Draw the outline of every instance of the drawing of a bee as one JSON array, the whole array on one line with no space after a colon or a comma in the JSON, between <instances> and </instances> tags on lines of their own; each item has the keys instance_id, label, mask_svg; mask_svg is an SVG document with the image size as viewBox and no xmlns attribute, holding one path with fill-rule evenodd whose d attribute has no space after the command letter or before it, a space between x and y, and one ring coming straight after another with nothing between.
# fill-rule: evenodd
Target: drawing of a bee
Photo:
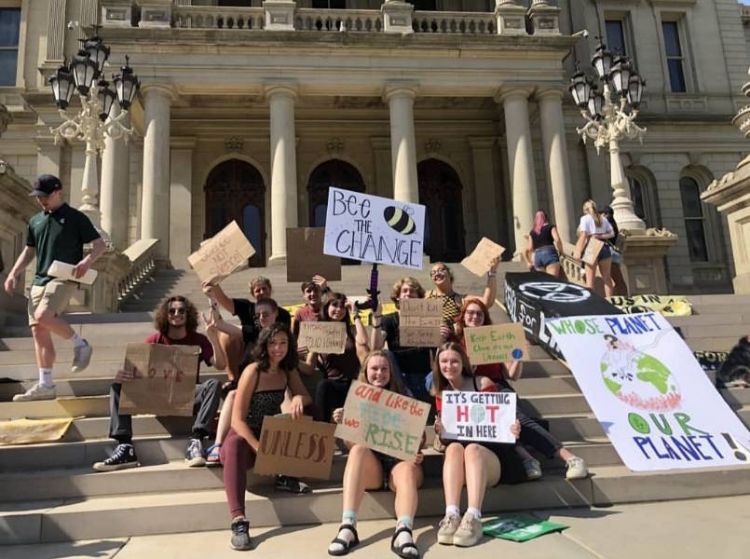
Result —
<instances>
[{"instance_id":1,"label":"drawing of a bee","mask_svg":"<svg viewBox=\"0 0 750 559\"><path fill-rule=\"evenodd\" d=\"M384 218L387 224L396 232L405 235L409 235L415 232L416 228L416 224L410 215L404 209L393 206L387 206L384 211Z\"/></svg>"}]
</instances>

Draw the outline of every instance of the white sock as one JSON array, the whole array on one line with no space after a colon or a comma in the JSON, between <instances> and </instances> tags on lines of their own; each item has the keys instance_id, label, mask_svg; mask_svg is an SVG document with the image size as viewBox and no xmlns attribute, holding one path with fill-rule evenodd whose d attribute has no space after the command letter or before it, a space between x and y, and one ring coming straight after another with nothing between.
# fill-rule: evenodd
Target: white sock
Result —
<instances>
[{"instance_id":1,"label":"white sock","mask_svg":"<svg viewBox=\"0 0 750 559\"><path fill-rule=\"evenodd\" d=\"M341 525L349 525L356 528L357 520L357 514L353 511L343 511ZM351 530L343 528L337 534L336 538L345 541L349 544L354 539L354 535ZM344 551L344 546L337 542L333 542L329 545L328 549L334 553Z\"/></svg>"},{"instance_id":2,"label":"white sock","mask_svg":"<svg viewBox=\"0 0 750 559\"><path fill-rule=\"evenodd\" d=\"M399 534L394 543L398 548L407 544L414 544L413 536L407 532L403 531L399 533ZM396 528L403 526L412 529L413 527L413 517L409 516L400 516L398 520ZM419 554L415 549L410 547L407 553L415 557Z\"/></svg>"},{"instance_id":3,"label":"white sock","mask_svg":"<svg viewBox=\"0 0 750 559\"><path fill-rule=\"evenodd\" d=\"M54 386L52 375L53 370L50 368L39 368L39 384L40 384L46 387L50 387Z\"/></svg>"},{"instance_id":4,"label":"white sock","mask_svg":"<svg viewBox=\"0 0 750 559\"><path fill-rule=\"evenodd\" d=\"M447 505L445 511L445 515L448 516L460 516L460 510L458 506L456 505Z\"/></svg>"},{"instance_id":5,"label":"white sock","mask_svg":"<svg viewBox=\"0 0 750 559\"><path fill-rule=\"evenodd\" d=\"M73 343L75 347L78 347L86 345L87 343L79 334L74 332L73 336L70 339Z\"/></svg>"},{"instance_id":6,"label":"white sock","mask_svg":"<svg viewBox=\"0 0 750 559\"><path fill-rule=\"evenodd\" d=\"M467 513L469 513L473 515L477 520L481 520L482 517L481 512L479 509L473 507L469 507L468 509L467 507Z\"/></svg>"}]
</instances>

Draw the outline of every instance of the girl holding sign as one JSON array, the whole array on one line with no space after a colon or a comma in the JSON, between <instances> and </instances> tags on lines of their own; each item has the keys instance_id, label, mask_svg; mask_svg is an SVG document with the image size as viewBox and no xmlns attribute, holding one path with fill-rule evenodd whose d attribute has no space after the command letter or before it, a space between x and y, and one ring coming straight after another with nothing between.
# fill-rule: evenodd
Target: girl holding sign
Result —
<instances>
[{"instance_id":1,"label":"girl holding sign","mask_svg":"<svg viewBox=\"0 0 750 559\"><path fill-rule=\"evenodd\" d=\"M449 440L440 438L446 446L443 467L443 484L446 506L445 516L439 525L437 540L440 544L468 547L477 544L482 538L481 510L486 490L500 482L502 476L503 481L520 481L524 478L523 468L512 445L496 443ZM493 392L497 391L494 382L488 378L474 375L467 356L460 344L449 341L438 348L433 367L434 386L437 408L441 409L442 391ZM459 507L463 485L467 486L468 506L466 513L461 517ZM520 433L520 425L517 419L511 428L511 432L517 439ZM440 420L436 418L435 427L436 436L440 436L442 431Z\"/></svg>"},{"instance_id":2,"label":"girl holding sign","mask_svg":"<svg viewBox=\"0 0 750 559\"><path fill-rule=\"evenodd\" d=\"M592 200L587 200L583 206L583 215L580 219L578 230L578 241L576 248L577 256L581 257L591 237L605 242L598 255L595 264L585 263L586 287L593 291L597 265L604 285L605 296L609 297L614 295L614 286L611 276L612 252L609 245L606 241L614 237L614 231L608 220L599 213L596 203Z\"/></svg>"},{"instance_id":3,"label":"girl holding sign","mask_svg":"<svg viewBox=\"0 0 750 559\"><path fill-rule=\"evenodd\" d=\"M395 493L396 528L391 541L391 550L400 557L406 559L418 558L420 554L413 540L412 529L418 502L418 490L423 480L422 466L423 454L419 451L413 461L403 461L372 450L360 444L356 444L350 447L343 479L343 514L338 533L327 549L330 556L343 556L360 543L356 528L358 511L366 490L389 488ZM372 351L365 359L358 380L368 384L404 395L409 395L400 378L395 372L394 365L388 353L381 350ZM342 407L333 412L333 421L340 423L344 415Z\"/></svg>"},{"instance_id":4,"label":"girl holding sign","mask_svg":"<svg viewBox=\"0 0 750 559\"><path fill-rule=\"evenodd\" d=\"M259 446L259 441L264 417L279 414L288 387L292 394L290 413L294 420L303 416L303 407L312 403L296 369L298 361L295 341L287 325L276 323L261 331L254 355L255 361L245 369L240 379L232 411L231 428L221 448L221 461L224 466L224 484L232 520L231 527L232 532L231 545L234 549L241 550L252 549L252 544L249 534L249 523L245 515L245 495L247 484L246 472L253 466Z\"/></svg>"}]
</instances>

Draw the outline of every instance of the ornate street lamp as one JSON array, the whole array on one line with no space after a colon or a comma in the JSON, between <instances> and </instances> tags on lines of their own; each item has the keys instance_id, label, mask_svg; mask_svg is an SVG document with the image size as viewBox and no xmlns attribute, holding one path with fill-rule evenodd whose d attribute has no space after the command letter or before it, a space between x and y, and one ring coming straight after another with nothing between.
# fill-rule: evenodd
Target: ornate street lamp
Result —
<instances>
[{"instance_id":1,"label":"ornate street lamp","mask_svg":"<svg viewBox=\"0 0 750 559\"><path fill-rule=\"evenodd\" d=\"M611 203L617 223L621 229L645 229L645 223L635 215L632 202L630 199L623 167L619 152L619 142L624 139L637 139L641 142L646 130L634 123L641 100L645 82L635 71L629 58L621 56L614 59L604 44L600 42L591 61L594 70L602 85L602 93L599 92L597 85L590 83L582 71L578 71L571 77L569 89L574 101L587 123L576 130L586 143L589 138L593 140L598 154L603 146L609 149L611 164L611 183L614 198Z\"/></svg>"},{"instance_id":2,"label":"ornate street lamp","mask_svg":"<svg viewBox=\"0 0 750 559\"><path fill-rule=\"evenodd\" d=\"M114 90L110 87L110 82L103 79L105 64L109 57L110 50L97 35L83 40L83 47L72 60L70 64L61 66L49 80L50 86L63 123L51 130L56 142L78 140L86 143L86 155L82 185L82 204L80 209L89 216L96 227L100 226L100 215L98 199L97 158L104 148L106 136L115 139L123 138L126 142L133 131L122 124L125 118L139 87L139 81L128 64L121 68L121 74L113 76ZM77 114L71 114L67 111L75 89L82 107ZM109 117L116 100L122 111L115 117Z\"/></svg>"}]
</instances>

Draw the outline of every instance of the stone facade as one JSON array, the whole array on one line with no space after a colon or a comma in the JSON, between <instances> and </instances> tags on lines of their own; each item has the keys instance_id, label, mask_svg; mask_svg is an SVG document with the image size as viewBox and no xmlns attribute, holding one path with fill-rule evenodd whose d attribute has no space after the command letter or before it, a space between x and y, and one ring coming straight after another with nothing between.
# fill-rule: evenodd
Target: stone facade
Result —
<instances>
[{"instance_id":1,"label":"stone facade","mask_svg":"<svg viewBox=\"0 0 750 559\"><path fill-rule=\"evenodd\" d=\"M565 90L576 59L586 66L596 43L569 36L585 27L591 36L610 34L619 21L626 51L648 83L639 123L648 129L644 144L624 143L621 148L626 174L640 185L647 225L667 228L679 237L665 260L670 292L729 290L734 272L726 222L710 204L685 209L685 177L702 190L714 179L735 168L747 147L729 121L742 103L741 87L748 64L747 15L734 0L573 1L545 2L461 0L437 0L437 12L386 9L376 0L350 0L345 11L312 9L309 1L296 2L292 29L271 29L266 16L290 11L286 2L248 2L248 8L216 6L217 1L41 0L0 0L0 7L18 5L23 13L16 88L0 87L0 97L15 117L0 141L0 153L27 180L44 171L58 173L71 188L70 202L79 203L84 154L82 145L53 145L48 128L60 121L44 79L71 53L84 29L99 18L104 39L112 48L111 71L123 63L125 53L145 86L130 116L138 134L100 169L103 199L106 185L118 186L116 200L103 220L121 232L120 250L140 238L159 236L160 257L184 268L186 255L228 218L245 219L261 264L285 258L284 227L315 224L324 182L405 200L420 200L430 206L432 256L455 260L486 235L513 249L528 231L534 208L545 207L562 229L573 235L583 201L592 196L601 206L611 200L607 154L598 155L575 134L583 121ZM671 92L663 22L676 22L686 92ZM689 234L701 222L706 253L691 256ZM384 14L391 10L402 29L384 29ZM513 18L532 7L522 29ZM81 25L67 30L67 21Z\"/></svg>"}]
</instances>

